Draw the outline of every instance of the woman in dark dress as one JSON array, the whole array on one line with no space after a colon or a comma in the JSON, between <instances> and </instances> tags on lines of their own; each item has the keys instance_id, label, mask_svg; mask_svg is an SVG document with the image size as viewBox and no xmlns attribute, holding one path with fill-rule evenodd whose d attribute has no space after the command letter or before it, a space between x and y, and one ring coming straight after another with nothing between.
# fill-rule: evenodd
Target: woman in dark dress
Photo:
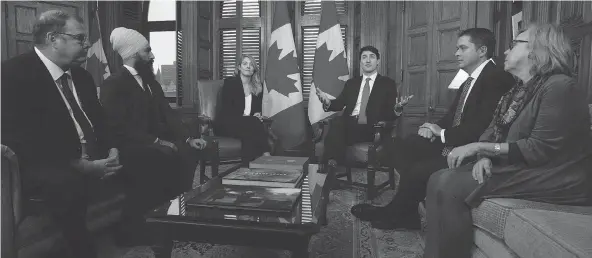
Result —
<instances>
[{"instance_id":1,"label":"woman in dark dress","mask_svg":"<svg viewBox=\"0 0 592 258\"><path fill-rule=\"evenodd\" d=\"M229 78L225 79L221 95L221 109L216 122L214 129L217 135L232 137L241 139L242 144L241 155L243 162L248 162L262 155L269 156L270 147L268 141L268 136L262 122L262 93L263 89L258 66L255 59L249 55L243 55L240 61L236 66L234 76Z\"/></svg>"},{"instance_id":2,"label":"woman in dark dress","mask_svg":"<svg viewBox=\"0 0 592 258\"><path fill-rule=\"evenodd\" d=\"M591 187L586 179L591 167L590 134L590 124L586 96L573 78L573 53L569 41L560 28L553 25L532 25L513 40L511 48L505 52L506 56L504 69L518 78L518 82L499 102L490 125L477 142L455 148L447 157L449 169L441 170L432 175L428 183L426 204L428 229L426 241L425 257L434 258L443 257L470 258L473 239L471 208L478 206L484 198L511 198L567 205L587 205L590 201L587 189ZM469 159L477 160L466 164L462 162Z\"/></svg>"}]
</instances>

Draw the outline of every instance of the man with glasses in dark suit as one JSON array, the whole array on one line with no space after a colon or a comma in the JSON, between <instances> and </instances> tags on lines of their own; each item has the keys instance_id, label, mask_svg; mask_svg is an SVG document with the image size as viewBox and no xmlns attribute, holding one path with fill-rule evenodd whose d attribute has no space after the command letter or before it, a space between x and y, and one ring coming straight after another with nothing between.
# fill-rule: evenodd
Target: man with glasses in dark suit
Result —
<instances>
[{"instance_id":1,"label":"man with glasses in dark suit","mask_svg":"<svg viewBox=\"0 0 592 258\"><path fill-rule=\"evenodd\" d=\"M97 97L97 90L92 77L88 72L79 66L85 62L89 45L82 19L62 11L51 10L42 13L34 25L33 31L35 47L33 51L15 57L2 63L2 143L13 149L18 157L23 179L23 191L26 196L36 195L42 197L54 219L61 228L69 246L67 257L82 257L89 258L98 257L86 224L87 196L87 186L89 181L109 177L118 172L122 167L119 162L119 151L114 147L105 128L102 108Z\"/></svg>"}]
</instances>

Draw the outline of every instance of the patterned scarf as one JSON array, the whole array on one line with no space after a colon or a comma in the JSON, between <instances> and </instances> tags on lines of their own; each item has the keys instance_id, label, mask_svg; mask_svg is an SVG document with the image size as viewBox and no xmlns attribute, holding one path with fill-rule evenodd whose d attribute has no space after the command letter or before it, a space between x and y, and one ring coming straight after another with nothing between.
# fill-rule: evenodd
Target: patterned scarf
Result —
<instances>
[{"instance_id":1,"label":"patterned scarf","mask_svg":"<svg viewBox=\"0 0 592 258\"><path fill-rule=\"evenodd\" d=\"M548 79L548 76L535 76L525 84L521 81L518 81L514 87L501 98L494 113L493 119L494 123L490 124L490 128L493 127L493 133L490 135L489 142L500 143L505 141L510 127L514 121L521 112L526 104L530 101L536 92L540 89L542 84Z\"/></svg>"}]
</instances>

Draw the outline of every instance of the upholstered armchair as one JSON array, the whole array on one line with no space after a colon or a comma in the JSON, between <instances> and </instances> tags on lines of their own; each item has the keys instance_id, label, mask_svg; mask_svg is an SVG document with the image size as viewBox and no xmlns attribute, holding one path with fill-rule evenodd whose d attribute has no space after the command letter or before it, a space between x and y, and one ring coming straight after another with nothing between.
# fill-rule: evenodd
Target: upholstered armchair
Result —
<instances>
[{"instance_id":1,"label":"upholstered armchair","mask_svg":"<svg viewBox=\"0 0 592 258\"><path fill-rule=\"evenodd\" d=\"M15 153L8 147L1 144L2 160L1 164L2 168L1 171L2 175L1 180L1 224L2 229L1 242L2 250L1 257L17 257L16 235L18 230L18 225L22 219L22 210L21 206L22 202L22 195L18 162Z\"/></svg>"},{"instance_id":2,"label":"upholstered armchair","mask_svg":"<svg viewBox=\"0 0 592 258\"><path fill-rule=\"evenodd\" d=\"M375 132L373 142L368 142L358 143L351 146L347 147L346 152L345 164L339 164L345 166L346 170L344 174L335 173L337 181L350 185L365 188L367 192L368 199L373 199L382 190L389 186L394 189L395 185L395 171L393 167L385 167L380 164L378 154L382 149L385 142L394 140L396 125L396 121L380 121L374 125ZM314 129L315 153L319 157L323 155L324 147L323 140L331 124L331 120L326 119L318 123L318 128ZM354 182L352 179L351 168L362 168L366 169L366 174L367 183ZM388 172L388 180L376 186L376 172ZM345 180L341 179L345 176Z\"/></svg>"},{"instance_id":3,"label":"upholstered armchair","mask_svg":"<svg viewBox=\"0 0 592 258\"><path fill-rule=\"evenodd\" d=\"M206 166L210 165L212 168L212 177L219 175L218 167L222 164L241 163L241 149L242 145L240 139L215 135L213 128L215 119L220 110L220 105L216 105L220 102L221 96L221 90L224 84L224 80L199 80L197 84L197 98L199 105L198 117L199 131L203 139L208 140L208 146L205 152L205 157L200 163L200 182L204 183L209 179L205 173ZM272 131L270 129L272 120L265 118L263 121L268 132ZM270 141L273 141L270 133Z\"/></svg>"}]
</instances>

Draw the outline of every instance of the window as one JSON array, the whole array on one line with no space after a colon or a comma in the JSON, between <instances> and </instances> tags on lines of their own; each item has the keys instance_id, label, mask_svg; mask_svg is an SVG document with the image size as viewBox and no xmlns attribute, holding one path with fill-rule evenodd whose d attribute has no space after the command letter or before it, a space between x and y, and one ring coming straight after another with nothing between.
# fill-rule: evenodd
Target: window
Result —
<instances>
[{"instance_id":1,"label":"window","mask_svg":"<svg viewBox=\"0 0 592 258\"><path fill-rule=\"evenodd\" d=\"M182 43L182 33L179 27L180 23L177 23L179 3L175 1L150 1L148 7L147 21L148 37L153 53L155 57L153 67L156 79L161 85L166 98L173 107L182 106L182 94L181 79L182 71L181 67L182 61L181 49Z\"/></svg>"},{"instance_id":2,"label":"window","mask_svg":"<svg viewBox=\"0 0 592 258\"><path fill-rule=\"evenodd\" d=\"M218 55L219 71L219 78L225 78L233 76L238 57L244 54L249 54L255 58L259 67L263 67L261 58L262 40L261 26L262 22L261 15L261 3L257 0L247 0L239 1L232 0L217 2L218 14L219 22L215 24L219 37L220 47Z\"/></svg>"}]
</instances>

